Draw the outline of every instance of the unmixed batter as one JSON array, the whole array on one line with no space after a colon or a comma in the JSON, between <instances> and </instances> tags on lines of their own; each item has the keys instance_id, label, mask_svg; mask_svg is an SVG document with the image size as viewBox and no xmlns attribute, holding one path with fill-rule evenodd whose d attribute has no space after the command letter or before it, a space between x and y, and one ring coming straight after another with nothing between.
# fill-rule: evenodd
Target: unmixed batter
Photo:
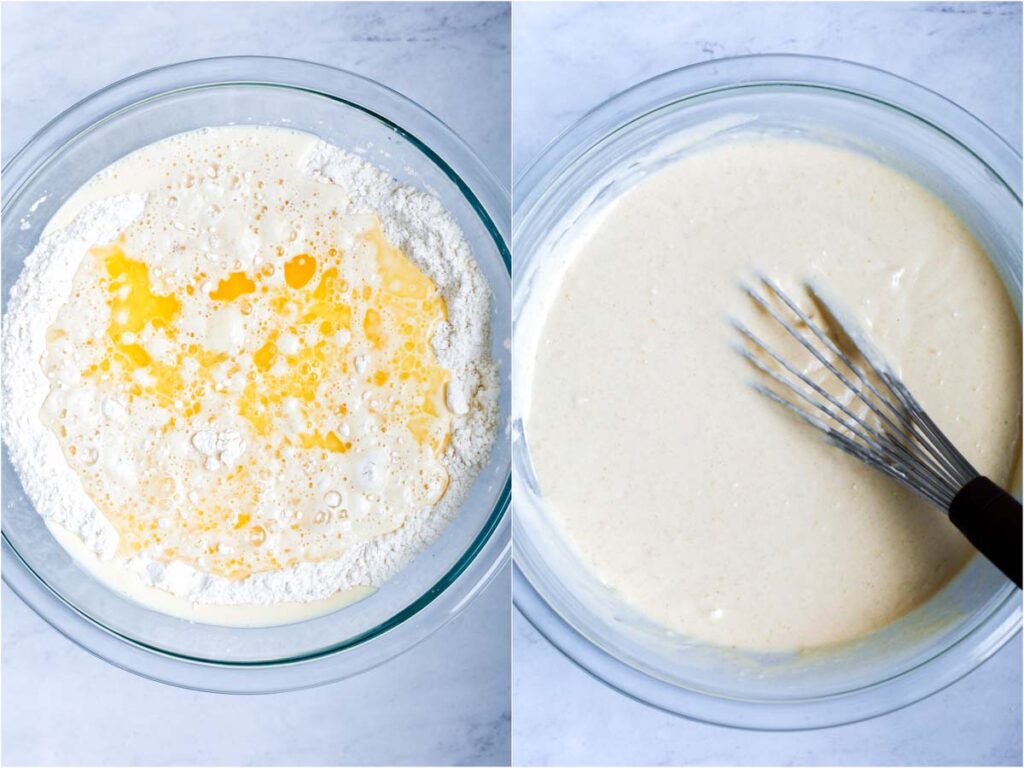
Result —
<instances>
[{"instance_id":1,"label":"unmixed batter","mask_svg":"<svg viewBox=\"0 0 1024 768\"><path fill-rule=\"evenodd\" d=\"M397 184L379 169L308 134L264 127L213 128L175 136L134 152L95 177L57 213L18 283L5 324L5 436L29 494L46 519L78 534L98 555L150 584L199 604L270 605L321 600L351 588L376 586L432 539L450 518L487 453L494 431L494 374L487 345L487 287L458 228L434 197Z\"/></svg>"},{"instance_id":2,"label":"unmixed batter","mask_svg":"<svg viewBox=\"0 0 1024 768\"><path fill-rule=\"evenodd\" d=\"M894 483L824 443L819 434L749 389L752 371L730 347L737 340L727 320L734 315L761 333L771 328L755 315L738 286L757 267L794 292L808 278L830 289L879 346L932 416L981 472L1009 484L1020 427L1021 355L1018 322L1001 282L980 247L950 210L913 180L868 158L821 145L764 139L738 142L686 157L638 183L613 203L581 238L547 310L534 363L525 432L542 492L581 557L604 583L644 614L674 631L713 643L752 649L790 650L846 641L880 628L923 602L962 567L973 551L943 516Z\"/></svg>"}]
</instances>

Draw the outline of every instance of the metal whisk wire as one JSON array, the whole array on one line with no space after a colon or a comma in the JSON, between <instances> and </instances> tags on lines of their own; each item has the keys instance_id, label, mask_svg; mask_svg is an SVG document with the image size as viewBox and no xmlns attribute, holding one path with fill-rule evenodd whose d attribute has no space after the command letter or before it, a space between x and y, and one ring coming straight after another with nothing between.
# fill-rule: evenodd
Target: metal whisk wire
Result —
<instances>
[{"instance_id":1,"label":"metal whisk wire","mask_svg":"<svg viewBox=\"0 0 1024 768\"><path fill-rule=\"evenodd\" d=\"M795 402L757 381L753 387L761 394L782 405L825 434L826 440L913 490L944 511L948 511L959 490L979 474L935 424L881 357L848 329L843 329L855 348L855 354L867 364L868 372L860 365L772 279L759 274L757 286L744 286L749 296L826 370L850 397L846 402L824 388L738 321L733 324L750 343L737 349L752 365L797 398ZM868 413L858 414L851 406L855 400L863 404ZM767 356L779 368L773 368L763 357Z\"/></svg>"},{"instance_id":2,"label":"metal whisk wire","mask_svg":"<svg viewBox=\"0 0 1024 768\"><path fill-rule=\"evenodd\" d=\"M744 288L751 298L827 372L817 380L793 364L740 322L734 323L747 342L737 349L763 375L778 385L779 392L758 380L753 387L822 432L829 442L894 479L947 513L951 523L1018 587L1022 585L1022 514L1020 502L990 479L980 475L948 439L869 342L854 329L843 324L838 314L808 287L808 293L835 334L831 336L772 279L759 274L756 285ZM844 341L848 341L851 352L843 352Z\"/></svg>"}]
</instances>

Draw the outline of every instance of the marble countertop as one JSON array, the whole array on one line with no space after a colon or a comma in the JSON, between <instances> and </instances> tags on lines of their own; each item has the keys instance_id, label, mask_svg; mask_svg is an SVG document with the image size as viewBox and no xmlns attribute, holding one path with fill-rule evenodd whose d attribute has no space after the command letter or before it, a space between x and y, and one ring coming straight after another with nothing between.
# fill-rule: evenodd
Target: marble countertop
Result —
<instances>
[{"instance_id":1,"label":"marble countertop","mask_svg":"<svg viewBox=\"0 0 1024 768\"><path fill-rule=\"evenodd\" d=\"M5 587L3 593L3 764L178 765L508 764L510 746L509 578L507 573L497 578L460 617L404 656L348 681L307 691L267 696L235 697L184 691L139 678L92 657L50 628ZM509 178L509 10L506 4L381 5L312 3L55 3L4 5L2 23L3 155L6 160L37 130L62 110L106 84L139 71L171 62L211 56L253 54L301 58L349 69L381 81L430 109L462 136L506 185Z\"/></svg>"},{"instance_id":2,"label":"marble countertop","mask_svg":"<svg viewBox=\"0 0 1024 768\"><path fill-rule=\"evenodd\" d=\"M665 71L707 59L753 53L786 52L825 55L874 65L909 78L949 97L985 121L1019 151L1021 134L1021 8L1019 4L879 3L682 3L581 5L524 3L515 6L513 32L514 175L519 176L552 138L601 101L628 86ZM1021 761L1021 640L1019 635L980 669L937 695L901 711L860 724L805 733L748 733L682 720L629 700L589 676L560 654L518 614L514 617L514 696L513 753L516 764L853 765L1019 765Z\"/></svg>"}]
</instances>

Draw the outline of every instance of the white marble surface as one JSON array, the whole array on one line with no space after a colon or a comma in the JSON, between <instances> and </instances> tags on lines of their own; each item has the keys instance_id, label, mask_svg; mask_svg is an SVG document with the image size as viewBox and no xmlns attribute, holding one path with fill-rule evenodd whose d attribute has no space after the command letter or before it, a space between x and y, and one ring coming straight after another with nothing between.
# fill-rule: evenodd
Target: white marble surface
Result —
<instances>
[{"instance_id":1,"label":"white marble surface","mask_svg":"<svg viewBox=\"0 0 1024 768\"><path fill-rule=\"evenodd\" d=\"M593 106L625 87L662 72L702 60L749 53L792 52L825 55L876 65L917 81L953 99L984 120L1019 150L1021 134L1021 7L1017 3L956 5L924 3L674 4L619 5L518 4L513 11L514 173L519 177L549 140ZM861 724L807 733L778 734L741 732L687 721L645 707L607 688L566 660L519 615L514 618L514 696L513 753L516 764L853 765L1021 764L1021 644L1019 636L980 669L942 693L902 711Z\"/></svg>"},{"instance_id":2,"label":"white marble surface","mask_svg":"<svg viewBox=\"0 0 1024 768\"><path fill-rule=\"evenodd\" d=\"M51 118L70 105L107 84L143 70L185 60L228 55L268 55L308 60L347 69L377 80L415 100L445 121L482 157L503 184L509 184L509 37L510 15L507 3L188 3L4 3L2 28L3 102L3 154L6 159Z\"/></svg>"},{"instance_id":3,"label":"white marble surface","mask_svg":"<svg viewBox=\"0 0 1024 768\"><path fill-rule=\"evenodd\" d=\"M269 696L229 697L179 690L135 677L88 655L52 630L5 588L3 594L3 764L162 765L504 764L510 759L509 575L499 577L462 615L423 644L391 663L345 682L309 691ZM55 114L105 84L144 69L185 59L232 54L259 54L302 58L350 69L381 81L428 107L461 134L505 184L509 173L509 8L504 4L389 5L260 3L50 4L7 3L2 18L3 152L5 159Z\"/></svg>"}]
</instances>

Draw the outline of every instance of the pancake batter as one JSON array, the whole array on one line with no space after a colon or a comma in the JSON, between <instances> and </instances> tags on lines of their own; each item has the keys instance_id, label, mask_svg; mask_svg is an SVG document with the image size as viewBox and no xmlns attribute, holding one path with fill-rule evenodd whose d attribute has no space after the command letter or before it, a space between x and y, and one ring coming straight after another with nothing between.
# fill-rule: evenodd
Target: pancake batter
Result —
<instances>
[{"instance_id":1,"label":"pancake batter","mask_svg":"<svg viewBox=\"0 0 1024 768\"><path fill-rule=\"evenodd\" d=\"M1002 284L979 245L947 207L910 178L860 155L816 144L763 139L742 141L688 156L644 179L611 204L577 243L540 332L524 429L543 496L585 564L626 602L667 628L712 643L749 649L786 651L848 641L882 627L919 605L959 571L974 551L945 518L909 492L823 442L819 434L748 388L753 371L730 347L736 340L727 318L737 316L758 332L770 327L753 312L739 285L757 267L797 294L798 281L815 280L837 295L949 436L983 474L1009 484L1020 430L1021 353L1018 321Z\"/></svg>"}]
</instances>

